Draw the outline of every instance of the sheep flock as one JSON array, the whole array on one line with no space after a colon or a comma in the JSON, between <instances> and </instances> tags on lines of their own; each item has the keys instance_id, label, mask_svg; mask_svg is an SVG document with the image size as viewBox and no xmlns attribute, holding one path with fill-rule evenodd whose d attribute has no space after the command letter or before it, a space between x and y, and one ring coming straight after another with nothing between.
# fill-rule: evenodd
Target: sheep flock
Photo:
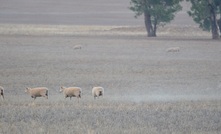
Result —
<instances>
[{"instance_id":1,"label":"sheep flock","mask_svg":"<svg viewBox=\"0 0 221 134\"><path fill-rule=\"evenodd\" d=\"M66 98L70 97L70 101L72 97L76 97L78 100L78 104L79 102L80 97L81 99L82 93L82 89L79 87L67 87L61 86L59 91L60 91L61 94L63 92L65 98ZM38 97L43 97L47 99L48 99L48 97L49 89L46 87L39 87L31 88L27 87L25 90L25 93L29 94L34 100ZM103 96L104 94L104 88L102 87L93 87L92 90L92 95L94 98L94 99L100 96ZM0 88L0 95L2 99L3 101L5 97L4 94L4 89L1 85Z\"/></svg>"}]
</instances>

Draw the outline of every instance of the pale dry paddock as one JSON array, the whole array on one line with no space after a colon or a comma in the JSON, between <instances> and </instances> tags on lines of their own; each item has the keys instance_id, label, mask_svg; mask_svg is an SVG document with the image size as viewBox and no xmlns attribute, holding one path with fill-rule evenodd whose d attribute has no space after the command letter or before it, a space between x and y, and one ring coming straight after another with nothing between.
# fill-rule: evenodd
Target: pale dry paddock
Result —
<instances>
[{"instance_id":1,"label":"pale dry paddock","mask_svg":"<svg viewBox=\"0 0 221 134\"><path fill-rule=\"evenodd\" d=\"M25 91L26 93L30 94L32 98L34 98L35 101L36 97L46 97L44 98L48 99L48 88L44 87L40 87L32 88L27 87Z\"/></svg>"},{"instance_id":2,"label":"pale dry paddock","mask_svg":"<svg viewBox=\"0 0 221 134\"><path fill-rule=\"evenodd\" d=\"M0 120L0 133L10 134L27 133L33 133L33 129L37 133L85 133L89 132L93 133L120 133L125 134L136 133L169 134L173 133L178 134L186 133L205 134L219 134L221 131L220 127L221 122L220 82L221 75L216 71L220 69L221 46L219 41L214 41L202 39L177 39L164 37L150 38L146 38L146 35L141 36L126 36L120 35L108 36L104 35L74 36L0 36L0 57L1 61L0 78L0 83L5 87L5 100L0 102L1 115ZM47 102L43 98L35 101L35 105L30 105L25 96L20 90L26 85L48 85L51 90L49 91L52 96ZM62 100L63 94L58 94L59 85L70 85L74 82L81 86L89 95L85 94L80 105L73 105L73 101L69 101ZM95 83L105 87L105 97L96 102L92 101L91 88L86 89ZM165 52L165 48L181 46L182 51L175 54ZM75 51L72 46L76 44L83 44L84 48L79 51ZM214 102L207 102L208 97L214 99ZM200 98L199 103L195 102L196 98ZM168 99L172 101L167 103Z\"/></svg>"},{"instance_id":3,"label":"pale dry paddock","mask_svg":"<svg viewBox=\"0 0 221 134\"><path fill-rule=\"evenodd\" d=\"M72 97L77 97L79 103L79 98L81 98L82 89L79 87L62 87L64 86L60 87L60 92L64 92L63 93L65 97L65 98L70 97L70 101Z\"/></svg>"},{"instance_id":4,"label":"pale dry paddock","mask_svg":"<svg viewBox=\"0 0 221 134\"><path fill-rule=\"evenodd\" d=\"M94 98L95 99L100 96L103 96L104 94L104 88L102 87L93 87L92 90L92 95Z\"/></svg>"},{"instance_id":5,"label":"pale dry paddock","mask_svg":"<svg viewBox=\"0 0 221 134\"><path fill-rule=\"evenodd\" d=\"M4 89L1 85L0 87L0 95L3 100L4 98Z\"/></svg>"}]
</instances>

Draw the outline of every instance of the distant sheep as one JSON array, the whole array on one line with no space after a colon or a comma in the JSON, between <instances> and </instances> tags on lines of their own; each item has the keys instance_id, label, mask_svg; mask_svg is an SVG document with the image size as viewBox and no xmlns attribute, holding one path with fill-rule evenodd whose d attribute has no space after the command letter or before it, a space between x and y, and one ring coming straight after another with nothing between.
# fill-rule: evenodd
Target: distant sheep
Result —
<instances>
[{"instance_id":1,"label":"distant sheep","mask_svg":"<svg viewBox=\"0 0 221 134\"><path fill-rule=\"evenodd\" d=\"M94 98L95 100L96 98L97 97L105 95L104 94L104 88L102 87L93 87L92 90L92 95Z\"/></svg>"},{"instance_id":2,"label":"distant sheep","mask_svg":"<svg viewBox=\"0 0 221 134\"><path fill-rule=\"evenodd\" d=\"M4 98L4 88L0 86L0 95L3 100Z\"/></svg>"},{"instance_id":3,"label":"distant sheep","mask_svg":"<svg viewBox=\"0 0 221 134\"><path fill-rule=\"evenodd\" d=\"M82 49L82 46L80 45L76 45L75 44L74 49Z\"/></svg>"},{"instance_id":4,"label":"distant sheep","mask_svg":"<svg viewBox=\"0 0 221 134\"><path fill-rule=\"evenodd\" d=\"M172 47L170 48L169 48L165 51L170 52L179 52L180 51L180 47Z\"/></svg>"},{"instance_id":5,"label":"distant sheep","mask_svg":"<svg viewBox=\"0 0 221 134\"><path fill-rule=\"evenodd\" d=\"M65 97L65 98L70 97L70 101L71 99L71 97L77 97L78 99L78 104L79 102L79 98L81 98L82 89L79 87L66 87L68 88L64 87L60 87L60 92L64 92L63 93Z\"/></svg>"},{"instance_id":6,"label":"distant sheep","mask_svg":"<svg viewBox=\"0 0 221 134\"><path fill-rule=\"evenodd\" d=\"M34 88L26 88L25 92L31 95L32 99L33 97L35 101L36 97L46 97L44 98L48 99L48 89L45 87L38 87Z\"/></svg>"}]
</instances>

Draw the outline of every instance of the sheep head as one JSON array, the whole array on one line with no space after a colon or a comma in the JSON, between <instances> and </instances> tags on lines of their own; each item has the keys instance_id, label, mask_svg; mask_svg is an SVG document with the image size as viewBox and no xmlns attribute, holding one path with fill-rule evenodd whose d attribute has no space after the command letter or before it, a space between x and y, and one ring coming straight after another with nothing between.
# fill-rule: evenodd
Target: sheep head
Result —
<instances>
[{"instance_id":1,"label":"sheep head","mask_svg":"<svg viewBox=\"0 0 221 134\"><path fill-rule=\"evenodd\" d=\"M60 93L63 92L63 91L66 87L61 86L59 91Z\"/></svg>"},{"instance_id":2,"label":"sheep head","mask_svg":"<svg viewBox=\"0 0 221 134\"><path fill-rule=\"evenodd\" d=\"M27 87L26 86L25 93L28 93L30 89L31 88Z\"/></svg>"}]
</instances>

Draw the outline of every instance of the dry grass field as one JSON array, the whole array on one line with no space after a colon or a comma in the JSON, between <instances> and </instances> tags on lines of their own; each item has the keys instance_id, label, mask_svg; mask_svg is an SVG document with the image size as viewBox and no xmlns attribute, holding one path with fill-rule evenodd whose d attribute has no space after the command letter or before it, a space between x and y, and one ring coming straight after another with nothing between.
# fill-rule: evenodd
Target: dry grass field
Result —
<instances>
[{"instance_id":1,"label":"dry grass field","mask_svg":"<svg viewBox=\"0 0 221 134\"><path fill-rule=\"evenodd\" d=\"M198 29L185 13L190 5L183 3L184 10L178 13L175 20L170 24L158 29L157 38L147 38L142 18L134 19L132 12L128 10L129 0L111 0L107 1L99 0L90 1L52 0L7 0L0 3L0 84L5 90L5 99L0 101L0 134L67 134L71 133L80 134L135 134L139 133L148 134L221 134L221 49L220 40L211 40L211 35ZM63 94L59 93L60 86L78 86L82 88L82 97L78 103L76 98L65 99ZM38 98L34 101L29 95L24 92L26 87L36 87L43 86L49 88L49 99ZM105 90L104 97L95 100L91 94L92 86L102 86ZM179 48L179 52L167 52L171 48Z\"/></svg>"},{"instance_id":2,"label":"dry grass field","mask_svg":"<svg viewBox=\"0 0 221 134\"><path fill-rule=\"evenodd\" d=\"M145 33L142 27L98 26L77 26L7 25L1 25L0 61L0 83L5 89L5 100L0 100L0 133L4 134L43 133L86 133L90 134L103 133L145 133L156 134L160 133L169 134L173 133L180 134L186 133L199 134L217 134L221 132L221 77L220 70L221 64L220 60L221 54L221 50L220 41L215 41L210 39L210 35L195 28L174 28L168 27L160 29L157 38L146 38ZM63 95L58 92L60 86L78 86L83 88L83 96L78 104L76 97L71 100L65 99ZM25 87L35 87L37 86L45 86L49 88L49 99L39 98L34 102L30 96L24 93ZM102 86L106 89L104 97L94 100L91 94L91 90L93 86ZM166 50L172 47L180 47L180 52L167 52ZM76 49L76 46L81 46L81 49Z\"/></svg>"}]
</instances>

